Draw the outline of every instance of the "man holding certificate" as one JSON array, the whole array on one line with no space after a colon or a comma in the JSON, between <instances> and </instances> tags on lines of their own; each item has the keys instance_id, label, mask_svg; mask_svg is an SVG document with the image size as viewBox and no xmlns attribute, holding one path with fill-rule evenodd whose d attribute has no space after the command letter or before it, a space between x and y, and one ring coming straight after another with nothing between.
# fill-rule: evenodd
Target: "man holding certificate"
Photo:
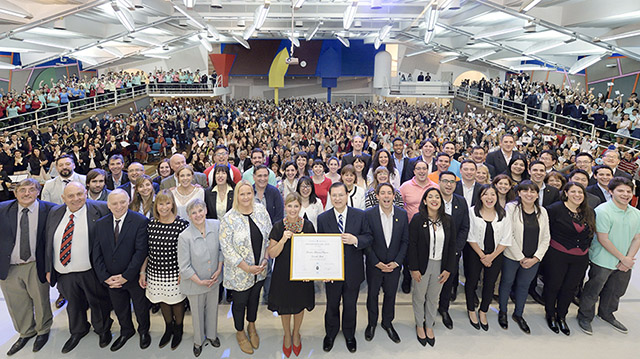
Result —
<instances>
[{"instance_id":1,"label":"man holding certificate","mask_svg":"<svg viewBox=\"0 0 640 359\"><path fill-rule=\"evenodd\" d=\"M355 329L356 325L356 307L360 285L364 279L363 250L371 244L372 236L364 212L358 209L347 207L347 189L343 183L335 183L330 186L329 193L333 208L320 214L317 219L318 233L325 233L340 234L344 248L344 269L345 281L326 282L327 307L325 314L325 327L326 335L323 342L323 350L329 352L333 347L334 341L340 329L340 301L343 301L342 328L348 350L352 353L356 351Z\"/></svg>"}]
</instances>

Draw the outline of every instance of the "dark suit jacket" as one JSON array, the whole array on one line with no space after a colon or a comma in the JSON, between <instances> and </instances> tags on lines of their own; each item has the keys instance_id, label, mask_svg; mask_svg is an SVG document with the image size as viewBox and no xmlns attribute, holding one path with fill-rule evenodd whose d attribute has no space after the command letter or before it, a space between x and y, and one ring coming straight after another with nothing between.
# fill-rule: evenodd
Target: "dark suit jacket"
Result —
<instances>
[{"instance_id":1,"label":"dark suit jacket","mask_svg":"<svg viewBox=\"0 0 640 359\"><path fill-rule=\"evenodd\" d=\"M430 231L427 219L419 212L414 215L409 225L408 269L412 271L418 271L422 274L425 273L428 265L430 249ZM441 264L441 271L447 270L450 274L454 270L456 263L456 232L451 217L445 214L449 221L445 222L443 227L445 235Z\"/></svg>"},{"instance_id":2,"label":"dark suit jacket","mask_svg":"<svg viewBox=\"0 0 640 359\"><path fill-rule=\"evenodd\" d=\"M121 225L117 242L115 241L114 224L113 214L109 214L99 219L96 223L96 228L94 244L92 255L93 265L98 279L104 284L104 281L113 275L121 274L128 282L132 282L136 285L137 279L139 275L139 271L148 253L148 233L147 229L148 219L143 215L128 209L124 222Z\"/></svg>"},{"instance_id":3,"label":"dark suit jacket","mask_svg":"<svg viewBox=\"0 0 640 359\"><path fill-rule=\"evenodd\" d=\"M83 171L82 174L86 174L88 173L90 169L89 167L91 159L89 157L89 153L90 152L86 151L81 153L81 157L83 165L82 168ZM96 168L102 168L101 163L104 159L104 158L101 152L97 150L95 150L95 154L94 161Z\"/></svg>"},{"instance_id":4,"label":"dark suit jacket","mask_svg":"<svg viewBox=\"0 0 640 359\"><path fill-rule=\"evenodd\" d=\"M500 149L498 150L488 153L485 160L485 163L490 165L494 167L494 173L492 175L494 178L496 175L505 173L508 167L508 166ZM523 157L523 155L516 151L512 151L512 159L517 158Z\"/></svg>"},{"instance_id":5,"label":"dark suit jacket","mask_svg":"<svg viewBox=\"0 0 640 359\"><path fill-rule=\"evenodd\" d=\"M616 168L614 175L614 177L624 177L631 180L633 179L632 175L626 172L621 170L620 168Z\"/></svg>"},{"instance_id":6,"label":"dark suit jacket","mask_svg":"<svg viewBox=\"0 0 640 359\"><path fill-rule=\"evenodd\" d=\"M352 207L348 207L344 233L352 234L358 238L358 243L357 247L352 245L343 245L344 251L345 283L350 286L358 286L364 281L363 251L370 245L373 239L364 211ZM335 234L339 232L334 210L333 208L320 214L317 219L318 228L317 233L331 233Z\"/></svg>"},{"instance_id":7,"label":"dark suit jacket","mask_svg":"<svg viewBox=\"0 0 640 359\"><path fill-rule=\"evenodd\" d=\"M4 235L0 236L0 280L6 280L10 264L11 254L15 245L17 232L18 216L18 204L17 200L11 200L0 203L0 227L5 231ZM45 232L45 227L49 212L56 204L44 201L39 201L36 246L35 250L36 266L39 280L43 283L46 283L45 268L45 247L46 243Z\"/></svg>"},{"instance_id":8,"label":"dark suit jacket","mask_svg":"<svg viewBox=\"0 0 640 359\"><path fill-rule=\"evenodd\" d=\"M132 183L131 182L127 182L119 187L118 188L125 190L129 195L131 199L133 199L133 195L131 192ZM159 185L156 183L152 181L152 185L153 187L154 193L158 193L159 189Z\"/></svg>"},{"instance_id":9,"label":"dark suit jacket","mask_svg":"<svg viewBox=\"0 0 640 359\"><path fill-rule=\"evenodd\" d=\"M55 231L62 220L67 208L65 204L54 207L50 212L46 224L46 237L45 260L45 273L51 273L51 286L54 286L57 281L57 273L53 265L53 256L59 254L59 248L54 250L53 246ZM88 223L90 258L93 251L95 240L96 221L102 217L109 213L106 203L96 201L86 200L87 212L87 221Z\"/></svg>"},{"instance_id":10,"label":"dark suit jacket","mask_svg":"<svg viewBox=\"0 0 640 359\"><path fill-rule=\"evenodd\" d=\"M401 174L400 172L400 176L401 180L400 179L401 184L409 180L413 177L413 172L409 173L409 163L411 159L407 157L406 156L403 160L403 169Z\"/></svg>"},{"instance_id":11,"label":"dark suit jacket","mask_svg":"<svg viewBox=\"0 0 640 359\"><path fill-rule=\"evenodd\" d=\"M470 227L470 223L467 203L464 197L454 193L452 199L452 210L451 219L455 225L456 239L456 254L461 253L466 243Z\"/></svg>"},{"instance_id":12,"label":"dark suit jacket","mask_svg":"<svg viewBox=\"0 0 640 359\"><path fill-rule=\"evenodd\" d=\"M405 180L409 180L414 177L414 172L415 166L418 160L422 159L421 155L410 159L407 167L406 165L403 171L404 173L406 168L406 176ZM434 170L436 170L437 169L436 165L436 161L435 156L432 161L432 166L430 167Z\"/></svg>"},{"instance_id":13,"label":"dark suit jacket","mask_svg":"<svg viewBox=\"0 0 640 359\"><path fill-rule=\"evenodd\" d=\"M454 194L458 195L464 198L464 194L462 180L461 180L456 183L456 187L454 191ZM471 205L474 206L476 201L477 194L480 190L481 185L475 181L474 186L472 198L472 202Z\"/></svg>"},{"instance_id":14,"label":"dark suit jacket","mask_svg":"<svg viewBox=\"0 0 640 359\"><path fill-rule=\"evenodd\" d=\"M547 185L546 185L543 191L543 195L542 206L546 208L546 207L555 202L559 200L560 200L560 195L558 190L554 187Z\"/></svg>"},{"instance_id":15,"label":"dark suit jacket","mask_svg":"<svg viewBox=\"0 0 640 359\"><path fill-rule=\"evenodd\" d=\"M217 200L217 192L212 192L213 186L205 190L205 201L207 208L207 214L206 218L213 219L222 219L217 216L216 202ZM233 202L234 190L232 189L227 192L227 206L226 211L228 212L232 208Z\"/></svg>"},{"instance_id":16,"label":"dark suit jacket","mask_svg":"<svg viewBox=\"0 0 640 359\"><path fill-rule=\"evenodd\" d=\"M268 184L265 190L264 195L266 204L266 208L268 212L271 219L272 224L276 223L284 218L284 205L282 197L279 190L275 187ZM254 186L254 192L255 190L255 184Z\"/></svg>"},{"instance_id":17,"label":"dark suit jacket","mask_svg":"<svg viewBox=\"0 0 640 359\"><path fill-rule=\"evenodd\" d=\"M353 152L349 152L342 157L342 167L343 167L349 164L353 164L355 158L353 154ZM363 160L364 158L365 164L365 168L364 172L366 172L362 175L366 176L367 174L368 169L370 168L372 159L371 155L367 154L363 152L362 155Z\"/></svg>"},{"instance_id":18,"label":"dark suit jacket","mask_svg":"<svg viewBox=\"0 0 640 359\"><path fill-rule=\"evenodd\" d=\"M606 198L604 194L600 188L597 184L595 184L587 187L587 192L591 193L595 195L600 199L600 203L602 203L606 202Z\"/></svg>"},{"instance_id":19,"label":"dark suit jacket","mask_svg":"<svg viewBox=\"0 0 640 359\"><path fill-rule=\"evenodd\" d=\"M107 173L107 177L105 180L107 189L112 190L116 189L115 188L115 187L113 179L111 172ZM130 181L127 174L124 170L122 173L121 185L126 183Z\"/></svg>"},{"instance_id":20,"label":"dark suit jacket","mask_svg":"<svg viewBox=\"0 0 640 359\"><path fill-rule=\"evenodd\" d=\"M389 246L387 247L381 220L379 205L376 206L369 208L364 212L372 234L372 241L371 246L365 249L367 261L367 265L373 267L380 262L386 264L392 262L403 265L408 245L408 219L406 211L394 205L393 226L391 240ZM400 270L399 266L396 270Z\"/></svg>"}]
</instances>

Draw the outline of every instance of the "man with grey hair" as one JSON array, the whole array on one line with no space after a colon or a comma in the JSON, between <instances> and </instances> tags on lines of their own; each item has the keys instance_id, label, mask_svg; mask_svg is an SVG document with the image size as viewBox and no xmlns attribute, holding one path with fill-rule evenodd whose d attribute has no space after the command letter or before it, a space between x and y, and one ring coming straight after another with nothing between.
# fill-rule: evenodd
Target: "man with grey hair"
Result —
<instances>
[{"instance_id":1,"label":"man with grey hair","mask_svg":"<svg viewBox=\"0 0 640 359\"><path fill-rule=\"evenodd\" d=\"M186 158L181 154L174 154L169 160L169 164L173 172L175 173L177 170L186 165ZM177 186L177 181L174 174L166 178L163 179L160 185L160 190L165 189L169 189ZM206 175L200 172L194 172L193 183L199 185L203 188L207 188L208 184Z\"/></svg>"},{"instance_id":2,"label":"man with grey hair","mask_svg":"<svg viewBox=\"0 0 640 359\"><path fill-rule=\"evenodd\" d=\"M111 347L111 351L118 351L135 333L131 316L131 302L135 311L140 337L140 348L145 349L151 344L151 338L149 334L150 322L150 303L145 295L145 290L138 285L138 280L141 267L148 254L148 233L147 229L148 219L143 215L128 209L130 198L125 190L117 188L108 195L107 205L111 213L101 218L96 222L95 243L92 257L96 275L100 281L109 288L108 292L121 328L121 333Z\"/></svg>"},{"instance_id":3,"label":"man with grey hair","mask_svg":"<svg viewBox=\"0 0 640 359\"><path fill-rule=\"evenodd\" d=\"M31 338L36 337L33 347L33 352L37 352L47 343L53 318L50 306L49 287L46 282L44 257L45 231L45 226L48 214L55 204L37 200L41 187L37 180L28 178L19 182L14 191L16 199L0 203L0 227L6 231L4 236L0 236L0 287L4 296L15 329L19 334L19 339L15 342L7 353L8 357L15 354L24 347Z\"/></svg>"}]
</instances>

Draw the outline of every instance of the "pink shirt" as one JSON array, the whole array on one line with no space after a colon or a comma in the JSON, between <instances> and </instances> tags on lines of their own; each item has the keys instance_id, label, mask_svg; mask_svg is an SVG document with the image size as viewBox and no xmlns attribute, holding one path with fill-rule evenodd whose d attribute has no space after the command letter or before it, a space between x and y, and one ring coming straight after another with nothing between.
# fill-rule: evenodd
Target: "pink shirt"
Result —
<instances>
[{"instance_id":1,"label":"pink shirt","mask_svg":"<svg viewBox=\"0 0 640 359\"><path fill-rule=\"evenodd\" d=\"M405 209L407 213L409 220L419 211L419 207L422 197L426 190L432 187L438 188L437 184L430 180L428 180L426 186L422 187L416 182L415 177L401 185L399 189L405 204Z\"/></svg>"}]
</instances>

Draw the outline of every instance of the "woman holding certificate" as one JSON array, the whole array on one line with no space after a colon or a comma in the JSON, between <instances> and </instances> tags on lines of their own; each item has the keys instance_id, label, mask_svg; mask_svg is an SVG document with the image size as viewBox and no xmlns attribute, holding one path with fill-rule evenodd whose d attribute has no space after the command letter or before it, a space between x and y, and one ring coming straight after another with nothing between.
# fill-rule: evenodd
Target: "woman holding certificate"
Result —
<instances>
[{"instance_id":1,"label":"woman holding certificate","mask_svg":"<svg viewBox=\"0 0 640 359\"><path fill-rule=\"evenodd\" d=\"M455 226L449 215L445 213L445 205L439 189L433 187L426 190L419 207L419 212L411 220L409 226L409 244L407 254L408 267L413 280L412 295L412 301L416 326L417 338L421 345L426 346L427 342L431 346L435 345L434 327L440 293L442 287L455 267L456 263L455 243L456 235Z\"/></svg>"},{"instance_id":2,"label":"woman holding certificate","mask_svg":"<svg viewBox=\"0 0 640 359\"><path fill-rule=\"evenodd\" d=\"M270 240L268 250L269 257L276 259L273 271L268 303L268 309L278 313L281 319L284 332L282 351L287 358L291 355L292 348L296 356L300 355L301 347L300 329L304 315L304 310L312 311L314 307L314 287L313 282L305 281L290 281L291 245L291 237L297 233L315 233L312 223L299 216L302 204L302 197L296 193L289 193L285 200L285 211L286 215L284 219L274 224L269 236ZM291 329L291 318L293 314L293 333Z\"/></svg>"},{"instance_id":3,"label":"woman holding certificate","mask_svg":"<svg viewBox=\"0 0 640 359\"><path fill-rule=\"evenodd\" d=\"M224 257L224 287L233 291L232 313L235 327L237 331L236 336L240 349L247 354L252 354L259 346L259 337L257 333L255 324L261 290L267 273L267 238L272 226L268 212L262 204L254 202L254 190L250 182L243 180L236 185L232 209L222 218L220 226L220 240ZM247 330L250 338L244 332L245 312L248 323Z\"/></svg>"}]
</instances>

